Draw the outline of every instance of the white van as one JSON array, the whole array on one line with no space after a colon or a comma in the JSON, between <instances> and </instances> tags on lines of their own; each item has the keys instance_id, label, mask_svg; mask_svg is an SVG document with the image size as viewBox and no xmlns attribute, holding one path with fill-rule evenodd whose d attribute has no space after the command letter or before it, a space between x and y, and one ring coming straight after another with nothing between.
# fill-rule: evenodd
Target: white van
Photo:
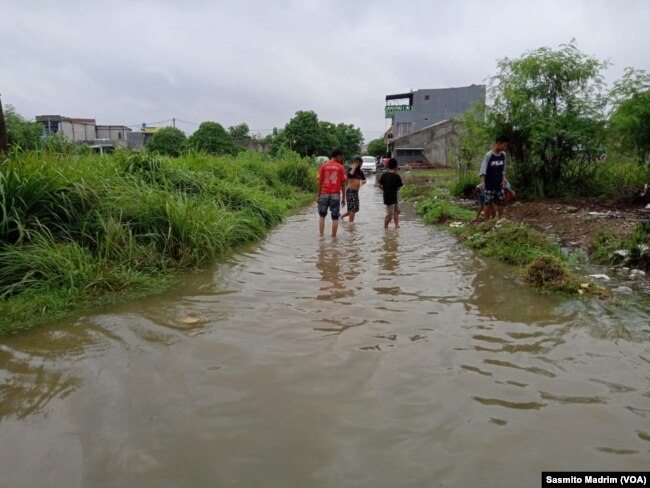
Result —
<instances>
[{"instance_id":1,"label":"white van","mask_svg":"<svg viewBox=\"0 0 650 488\"><path fill-rule=\"evenodd\" d=\"M368 172L375 173L376 171L376 158L372 156L362 156L361 159L362 159L362 163L361 168L364 172Z\"/></svg>"}]
</instances>

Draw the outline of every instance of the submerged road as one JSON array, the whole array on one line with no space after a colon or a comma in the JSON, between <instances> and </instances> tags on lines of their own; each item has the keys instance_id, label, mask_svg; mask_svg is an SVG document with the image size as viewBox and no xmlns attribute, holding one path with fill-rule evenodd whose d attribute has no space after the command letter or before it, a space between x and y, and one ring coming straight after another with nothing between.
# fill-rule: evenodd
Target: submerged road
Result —
<instances>
[{"instance_id":1,"label":"submerged road","mask_svg":"<svg viewBox=\"0 0 650 488\"><path fill-rule=\"evenodd\" d=\"M181 285L163 296L95 311L0 342L0 487L384 487L539 486L542 470L647 470L650 457L650 320L640 312L599 303L538 294L522 285L513 269L480 258L458 246L449 234L424 225L405 208L401 229L384 231L381 195L372 182L361 189L361 211L355 224L341 223L338 238L319 237L315 205L291 217L259 244L247 247L209 269L187 275Z\"/></svg>"}]
</instances>

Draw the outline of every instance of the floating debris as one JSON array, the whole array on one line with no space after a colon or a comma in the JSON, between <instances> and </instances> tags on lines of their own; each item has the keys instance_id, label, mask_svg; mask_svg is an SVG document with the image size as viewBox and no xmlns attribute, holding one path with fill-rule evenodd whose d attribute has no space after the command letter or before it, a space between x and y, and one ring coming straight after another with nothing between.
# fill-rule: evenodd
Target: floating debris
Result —
<instances>
[{"instance_id":1,"label":"floating debris","mask_svg":"<svg viewBox=\"0 0 650 488\"><path fill-rule=\"evenodd\" d=\"M593 274L587 276L591 277L595 279L598 279L606 281L610 281L610 277L604 274Z\"/></svg>"}]
</instances>

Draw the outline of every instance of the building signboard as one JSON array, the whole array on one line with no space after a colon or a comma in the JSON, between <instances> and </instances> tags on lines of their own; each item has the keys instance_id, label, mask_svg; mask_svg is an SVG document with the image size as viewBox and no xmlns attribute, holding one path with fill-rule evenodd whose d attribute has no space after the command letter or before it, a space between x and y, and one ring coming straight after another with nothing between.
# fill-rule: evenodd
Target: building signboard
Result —
<instances>
[{"instance_id":1,"label":"building signboard","mask_svg":"<svg viewBox=\"0 0 650 488\"><path fill-rule=\"evenodd\" d=\"M389 116L397 112L401 112L410 111L413 109L412 105L389 105L385 107L385 116Z\"/></svg>"}]
</instances>

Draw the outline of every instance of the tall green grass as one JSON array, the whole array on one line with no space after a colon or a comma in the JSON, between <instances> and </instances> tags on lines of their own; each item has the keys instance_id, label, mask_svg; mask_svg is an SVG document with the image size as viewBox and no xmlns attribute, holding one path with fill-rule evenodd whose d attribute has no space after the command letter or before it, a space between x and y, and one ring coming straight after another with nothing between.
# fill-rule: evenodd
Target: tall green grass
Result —
<instances>
[{"instance_id":1,"label":"tall green grass","mask_svg":"<svg viewBox=\"0 0 650 488\"><path fill-rule=\"evenodd\" d=\"M114 299L119 294L137 294L158 289L161 281L180 270L205 264L240 244L260 239L292 209L313 198L316 187L315 170L309 161L292 156L279 160L261 154L243 153L236 157L215 157L199 153L190 153L176 159L145 153L119 152L110 157L87 154L61 154L45 152L13 153L0 166L0 327L0 333L8 333L74 308Z\"/></svg>"}]
</instances>

